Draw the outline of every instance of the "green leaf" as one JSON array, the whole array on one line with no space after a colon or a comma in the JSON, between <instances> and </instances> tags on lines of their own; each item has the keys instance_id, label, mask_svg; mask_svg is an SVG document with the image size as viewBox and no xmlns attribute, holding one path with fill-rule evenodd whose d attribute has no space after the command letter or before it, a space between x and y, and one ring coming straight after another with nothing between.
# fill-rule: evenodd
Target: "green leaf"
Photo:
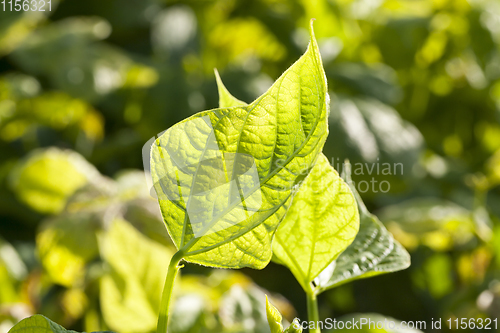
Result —
<instances>
[{"instance_id":1,"label":"green leaf","mask_svg":"<svg viewBox=\"0 0 500 333\"><path fill-rule=\"evenodd\" d=\"M170 261L171 253L167 248L145 237L128 223L122 220L115 220L107 234L100 239L102 255L111 268L111 272L101 279L100 299L103 316L106 323L111 329L125 333L133 333L150 332L156 328L157 318L161 294L167 267L163 263Z\"/></svg>"},{"instance_id":2,"label":"green leaf","mask_svg":"<svg viewBox=\"0 0 500 333\"><path fill-rule=\"evenodd\" d=\"M52 12L47 10L45 11L28 11L2 10L0 13L0 56L3 56L16 49L31 33L41 23L45 22ZM59 0L54 0L52 3L53 9L58 4Z\"/></svg>"},{"instance_id":3,"label":"green leaf","mask_svg":"<svg viewBox=\"0 0 500 333\"><path fill-rule=\"evenodd\" d=\"M331 167L327 158L321 153L318 160L295 196L292 204L277 230L273 243L273 252L278 262L285 265L290 269L305 291L311 290L310 283L334 260L352 243L359 229L359 216L355 199L348 185L343 181L335 170Z\"/></svg>"},{"instance_id":4,"label":"green leaf","mask_svg":"<svg viewBox=\"0 0 500 333\"><path fill-rule=\"evenodd\" d=\"M438 198L426 197L407 200L394 205L386 206L381 210L379 215L381 220L385 222L395 222L406 232L418 235L439 230L448 224L452 224L455 229L459 224L467 227L465 231L471 232L473 229L473 222L471 219L471 212L463 207L456 204L450 201L444 200Z\"/></svg>"},{"instance_id":5,"label":"green leaf","mask_svg":"<svg viewBox=\"0 0 500 333\"><path fill-rule=\"evenodd\" d=\"M267 318L271 331L271 333L281 333L283 332L283 328L281 323L282 321L282 317L278 309L273 306L269 301L269 300L266 294L266 310Z\"/></svg>"},{"instance_id":6,"label":"green leaf","mask_svg":"<svg viewBox=\"0 0 500 333\"><path fill-rule=\"evenodd\" d=\"M350 163L344 163L344 179L349 185L357 200L360 214L360 227L359 232L351 245L314 280L320 292L348 282L359 279L406 269L410 264L410 256L406 250L399 244L387 230L377 217L368 212L352 181L351 176Z\"/></svg>"},{"instance_id":7,"label":"green leaf","mask_svg":"<svg viewBox=\"0 0 500 333\"><path fill-rule=\"evenodd\" d=\"M42 264L51 279L56 283L69 287L78 283L82 283L85 275L86 264L99 255L98 249L96 232L101 229L101 223L97 220L88 214L77 214L73 215L65 214L45 221L38 232L36 239L37 250Z\"/></svg>"},{"instance_id":8,"label":"green leaf","mask_svg":"<svg viewBox=\"0 0 500 333\"><path fill-rule=\"evenodd\" d=\"M20 200L38 212L47 213L59 213L64 207L69 196L92 179L99 177L99 172L80 155L74 152L55 148L51 148L34 151L27 157L14 169L10 175L10 182L12 188Z\"/></svg>"},{"instance_id":9,"label":"green leaf","mask_svg":"<svg viewBox=\"0 0 500 333\"><path fill-rule=\"evenodd\" d=\"M422 244L436 251L447 251L451 249L455 246L461 246L471 241L475 234L487 241L491 236L491 224L487 214L482 207L477 207L474 213L450 201L431 197L425 197L406 200L397 204L387 206L380 210L379 215L381 220L388 226L389 230L393 231L407 248L414 248L420 244Z\"/></svg>"},{"instance_id":10,"label":"green leaf","mask_svg":"<svg viewBox=\"0 0 500 333\"><path fill-rule=\"evenodd\" d=\"M170 234L175 244L183 253L187 261L216 267L235 268L247 267L264 268L271 259L271 242L273 234L291 203L292 189L302 177L301 173L310 169L322 148L327 135L327 117L329 106L325 77L317 45L311 28L311 42L305 54L281 76L269 90L249 105L201 112L170 128L155 141L151 151L151 173L163 216Z\"/></svg>"},{"instance_id":11,"label":"green leaf","mask_svg":"<svg viewBox=\"0 0 500 333\"><path fill-rule=\"evenodd\" d=\"M71 330L67 330L63 327L42 315L37 314L30 317L24 319L14 326L8 333L76 333L76 331ZM96 333L105 333L109 331L104 332L93 332Z\"/></svg>"}]
</instances>

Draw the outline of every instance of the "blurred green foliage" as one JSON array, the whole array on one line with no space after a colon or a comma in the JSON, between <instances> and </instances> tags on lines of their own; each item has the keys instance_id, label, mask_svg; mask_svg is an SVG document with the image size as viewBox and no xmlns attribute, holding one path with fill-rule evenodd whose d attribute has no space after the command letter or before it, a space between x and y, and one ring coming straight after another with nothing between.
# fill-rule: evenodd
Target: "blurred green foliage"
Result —
<instances>
[{"instance_id":1,"label":"blurred green foliage","mask_svg":"<svg viewBox=\"0 0 500 333\"><path fill-rule=\"evenodd\" d=\"M442 318L500 317L500 50L500 6L497 0L276 0L164 1L158 0L52 1L52 12L0 12L0 332L7 332L12 324L33 313L42 313L65 327L81 331L104 330L139 333L153 331L164 272L173 248L162 224L156 201L149 196L142 171L141 146L150 138L197 111L217 107L218 97L213 68L218 69L227 87L239 99L249 102L263 92L306 49L308 21L313 17L331 93L330 135L324 150L337 170L345 158L352 160L354 181L389 181L390 191L360 193L371 211L376 211L393 235L411 252L413 265L406 271L341 286L320 296L320 318L359 312L374 312L404 320L426 320ZM272 302L289 322L296 316L306 319L304 301L290 272L273 263L262 271L243 270L245 274L187 266L183 271L172 320L172 332L265 332L267 325L263 287L272 292ZM356 163L402 163L402 173L356 173Z\"/></svg>"}]
</instances>

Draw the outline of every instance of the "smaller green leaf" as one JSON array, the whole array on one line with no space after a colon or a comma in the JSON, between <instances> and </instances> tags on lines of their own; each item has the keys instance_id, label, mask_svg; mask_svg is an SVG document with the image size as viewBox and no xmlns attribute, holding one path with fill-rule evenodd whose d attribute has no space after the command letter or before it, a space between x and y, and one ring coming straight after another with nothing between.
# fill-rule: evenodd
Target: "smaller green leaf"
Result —
<instances>
[{"instance_id":1,"label":"smaller green leaf","mask_svg":"<svg viewBox=\"0 0 500 333\"><path fill-rule=\"evenodd\" d=\"M266 308L267 318L271 331L271 333L281 333L283 332L283 328L281 323L282 319L282 315L280 313L277 308L276 308L270 303L268 298L266 294Z\"/></svg>"},{"instance_id":2,"label":"smaller green leaf","mask_svg":"<svg viewBox=\"0 0 500 333\"><path fill-rule=\"evenodd\" d=\"M305 291L310 290L312 281L353 242L359 228L359 216L355 199L348 185L342 180L324 155L320 154L316 163L294 197L292 204L277 230L273 243L274 260L288 267L292 272Z\"/></svg>"},{"instance_id":3,"label":"smaller green leaf","mask_svg":"<svg viewBox=\"0 0 500 333\"><path fill-rule=\"evenodd\" d=\"M343 178L350 187L357 200L360 214L360 230L352 244L334 261L323 271L319 275L314 281L318 289L319 293L326 290L350 281L406 269L410 264L410 256L406 249L395 240L392 235L378 219L368 211L357 191L351 179L351 166L347 161L344 165L344 171Z\"/></svg>"},{"instance_id":4,"label":"smaller green leaf","mask_svg":"<svg viewBox=\"0 0 500 333\"><path fill-rule=\"evenodd\" d=\"M300 322L298 318L295 318L287 329L285 329L284 333L302 333L302 329L303 330Z\"/></svg>"},{"instance_id":5,"label":"smaller green leaf","mask_svg":"<svg viewBox=\"0 0 500 333\"><path fill-rule=\"evenodd\" d=\"M68 330L58 324L54 322L42 315L37 314L30 317L24 319L14 326L8 333L76 333L76 331ZM104 332L99 332L102 333L111 332L108 331ZM98 331L93 333L99 333Z\"/></svg>"}]
</instances>

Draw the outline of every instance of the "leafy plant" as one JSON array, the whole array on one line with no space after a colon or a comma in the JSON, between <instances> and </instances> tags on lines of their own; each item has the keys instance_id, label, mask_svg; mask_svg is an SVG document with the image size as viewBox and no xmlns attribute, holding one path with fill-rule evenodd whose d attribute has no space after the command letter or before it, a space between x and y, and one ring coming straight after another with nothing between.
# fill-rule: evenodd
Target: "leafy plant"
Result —
<instances>
[{"instance_id":1,"label":"leafy plant","mask_svg":"<svg viewBox=\"0 0 500 333\"><path fill-rule=\"evenodd\" d=\"M329 105L325 76L311 23L311 41L305 54L282 75L267 92L248 105L231 98L228 92L220 85L222 108L200 113L174 126L157 138L151 149L151 174L166 226L178 250L170 262L161 306L157 332L165 332L167 324L170 296L180 260L216 267L231 268L253 267L263 269L271 259L271 243L274 232L290 206L294 188L314 164L326 138ZM250 156L250 163L255 165L258 179L245 183L247 191L241 189L238 179L235 180L238 193L235 200L224 191L222 184L210 182L218 173L213 163L203 164L205 160L215 160L221 167L222 177L226 182L239 177L238 170L248 169L247 160L239 155ZM198 206L195 210L212 213L204 216L201 225L196 223L190 205ZM205 193L218 186L219 192L198 199L192 193L198 185L198 193ZM231 186L226 190L234 191Z\"/></svg>"},{"instance_id":2,"label":"leafy plant","mask_svg":"<svg viewBox=\"0 0 500 333\"><path fill-rule=\"evenodd\" d=\"M368 211L357 191L351 178L351 165L345 161L343 180L330 165L326 157L321 153L316 163L295 195L292 204L277 230L273 242L273 260L288 267L307 294L309 320L316 323L319 321L316 297L321 293L344 283L355 280L406 269L410 264L410 257L407 251L398 243L377 218ZM229 93L217 74L221 105L239 105L244 104ZM277 324L282 319L278 311L268 303L268 312L269 322L272 332L282 332ZM310 332L320 332L317 325Z\"/></svg>"}]
</instances>

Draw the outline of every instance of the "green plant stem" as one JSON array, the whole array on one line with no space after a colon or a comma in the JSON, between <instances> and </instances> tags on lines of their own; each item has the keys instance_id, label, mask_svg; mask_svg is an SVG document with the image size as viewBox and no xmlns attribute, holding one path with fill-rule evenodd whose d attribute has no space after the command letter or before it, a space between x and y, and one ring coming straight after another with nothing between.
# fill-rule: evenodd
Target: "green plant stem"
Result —
<instances>
[{"instance_id":1,"label":"green plant stem","mask_svg":"<svg viewBox=\"0 0 500 333\"><path fill-rule=\"evenodd\" d=\"M306 293L307 297L307 305L308 317L308 321L314 321L315 323L315 328L313 329L309 329L309 333L321 333L321 332L318 326L319 326L319 317L317 300L315 292L311 291Z\"/></svg>"},{"instance_id":2,"label":"green plant stem","mask_svg":"<svg viewBox=\"0 0 500 333\"><path fill-rule=\"evenodd\" d=\"M163 291L160 306L157 328L157 333L166 333L167 331L170 301L171 301L171 296L175 279L179 270L183 266L179 266L179 262L183 259L184 253L181 251L177 251L171 259L169 266Z\"/></svg>"}]
</instances>

